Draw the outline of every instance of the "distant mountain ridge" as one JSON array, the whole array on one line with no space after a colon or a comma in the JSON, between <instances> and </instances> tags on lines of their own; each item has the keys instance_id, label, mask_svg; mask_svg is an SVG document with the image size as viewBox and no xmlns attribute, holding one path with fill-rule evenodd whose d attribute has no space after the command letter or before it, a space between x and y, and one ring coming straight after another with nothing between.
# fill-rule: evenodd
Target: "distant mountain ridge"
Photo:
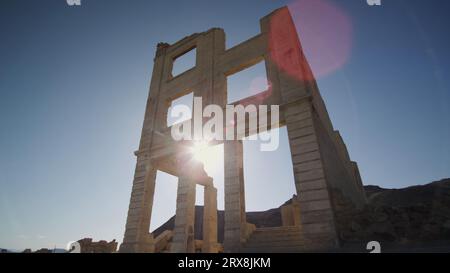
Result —
<instances>
[{"instance_id":1,"label":"distant mountain ridge","mask_svg":"<svg viewBox=\"0 0 450 273\"><path fill-rule=\"evenodd\" d=\"M341 219L341 238L345 241L362 241L375 238L381 241L409 241L450 240L450 179L447 178L427 184L397 189L386 189L372 185L364 186L368 202L366 207ZM258 227L273 227L282 225L280 207L257 212L247 212L247 221L254 224ZM202 228L203 206L195 206L195 239L202 239ZM224 212L220 210L218 214L218 241L223 243L224 225ZM174 226L175 215L157 229L152 233L157 236L165 230L172 230ZM292 201L288 200L285 204Z\"/></svg>"},{"instance_id":2,"label":"distant mountain ridge","mask_svg":"<svg viewBox=\"0 0 450 273\"><path fill-rule=\"evenodd\" d=\"M66 249L56 248L52 249L42 248L35 251L37 253L66 253L67 251ZM8 249L0 248L0 253L32 253L31 249L17 250L19 249Z\"/></svg>"}]
</instances>

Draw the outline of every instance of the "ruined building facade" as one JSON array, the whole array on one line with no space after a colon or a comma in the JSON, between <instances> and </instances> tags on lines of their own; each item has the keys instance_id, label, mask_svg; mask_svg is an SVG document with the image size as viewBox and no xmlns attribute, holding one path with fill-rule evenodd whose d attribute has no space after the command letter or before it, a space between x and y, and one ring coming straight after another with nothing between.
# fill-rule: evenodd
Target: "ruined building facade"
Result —
<instances>
[{"instance_id":1,"label":"ruined building facade","mask_svg":"<svg viewBox=\"0 0 450 273\"><path fill-rule=\"evenodd\" d=\"M292 251L324 250L339 247L340 241L338 220L340 215L350 209L364 205L366 200L357 164L350 160L346 147L338 131L334 130L310 68L303 54L295 26L287 8L281 8L260 19L261 33L229 49L225 49L225 34L222 29L216 28L189 36L173 44L160 43L157 47L139 150L135 152L137 160L123 242L120 247L120 252L155 252L161 249L157 246L165 238L155 238L149 232L154 195L156 174L159 170L178 177L178 183L175 226L170 236L170 245L167 249L171 252L190 252L199 251L194 238L195 188L197 184L204 186L204 206L202 252L239 252L247 249L265 251L263 243L260 249L248 248L252 236L270 237L275 234L292 234L289 243ZM225 224L223 246L217 244L217 192L212 179L206 174L201 165L187 158L187 141L174 142L167 124L167 113L172 101L191 92L203 100L203 106L214 104L224 107L228 104L262 105L280 105L280 122L271 126L287 127L297 197L296 208L285 215L294 214L294 218L286 222L291 226L263 230L256 228L246 221L245 207L242 140L224 141ZM261 61L265 63L270 88L259 94L234 102L227 101L227 77ZM177 76L172 76L173 60L194 48L197 54L195 67ZM257 133L248 130L247 134ZM284 181L272 181L279 184Z\"/></svg>"}]
</instances>

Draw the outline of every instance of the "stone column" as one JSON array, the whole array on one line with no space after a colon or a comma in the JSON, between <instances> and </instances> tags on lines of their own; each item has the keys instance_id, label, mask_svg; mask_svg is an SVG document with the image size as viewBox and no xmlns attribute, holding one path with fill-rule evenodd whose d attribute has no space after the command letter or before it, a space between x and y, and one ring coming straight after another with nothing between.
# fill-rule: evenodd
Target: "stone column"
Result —
<instances>
[{"instance_id":1,"label":"stone column","mask_svg":"<svg viewBox=\"0 0 450 273\"><path fill-rule=\"evenodd\" d=\"M157 169L152 166L148 159L150 146L153 140L153 132L158 111L158 103L161 85L163 81L162 74L164 67L165 54L168 44L158 44L154 62L149 95L147 102L139 149L136 153L137 161L133 183L123 243L120 247L120 252L153 252L153 237L149 233L150 220L153 202L156 174Z\"/></svg>"},{"instance_id":2,"label":"stone column","mask_svg":"<svg viewBox=\"0 0 450 273\"><path fill-rule=\"evenodd\" d=\"M224 246L225 252L231 252L240 251L241 243L245 241L246 233L245 197L244 188L243 165L243 146L242 141L224 141L225 169L225 223Z\"/></svg>"},{"instance_id":3,"label":"stone column","mask_svg":"<svg viewBox=\"0 0 450 273\"><path fill-rule=\"evenodd\" d=\"M146 160L145 155L139 155L138 157L133 184L125 232L124 239L119 251L122 252L153 252L153 238L149 232L155 185L156 175L157 170Z\"/></svg>"},{"instance_id":4,"label":"stone column","mask_svg":"<svg viewBox=\"0 0 450 273\"><path fill-rule=\"evenodd\" d=\"M208 186L205 186L204 191L204 200L203 223L203 238L202 253L217 253L217 189L212 185Z\"/></svg>"},{"instance_id":5,"label":"stone column","mask_svg":"<svg viewBox=\"0 0 450 273\"><path fill-rule=\"evenodd\" d=\"M181 176L178 183L176 212L175 221L174 234L171 249L171 253L191 253L195 252L194 226L195 222L195 206L196 184L192 178L185 176Z\"/></svg>"},{"instance_id":6,"label":"stone column","mask_svg":"<svg viewBox=\"0 0 450 273\"><path fill-rule=\"evenodd\" d=\"M321 243L328 242L330 247L336 246L337 242L337 236L331 199L322 160L322 155L318 141L318 137L313 118L314 111L311 103L307 98L301 102L295 104L289 105L285 111L285 116L293 165L295 182L299 202L300 212L300 220L305 239L310 239L314 241L317 238L321 238Z\"/></svg>"}]
</instances>

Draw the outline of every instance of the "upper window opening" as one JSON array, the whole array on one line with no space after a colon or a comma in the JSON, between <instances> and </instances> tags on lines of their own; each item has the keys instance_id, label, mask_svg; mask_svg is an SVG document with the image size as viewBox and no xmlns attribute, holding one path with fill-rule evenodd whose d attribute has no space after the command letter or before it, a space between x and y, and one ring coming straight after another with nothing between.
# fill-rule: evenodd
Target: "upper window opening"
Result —
<instances>
[{"instance_id":1,"label":"upper window opening","mask_svg":"<svg viewBox=\"0 0 450 273\"><path fill-rule=\"evenodd\" d=\"M269 86L267 78L265 65L264 61L260 61L260 62L248 68L227 77L227 103L233 103L243 99L257 94L267 90Z\"/></svg>"},{"instance_id":2,"label":"upper window opening","mask_svg":"<svg viewBox=\"0 0 450 273\"><path fill-rule=\"evenodd\" d=\"M196 66L196 48L192 48L192 49L181 55L177 57L173 60L172 77L173 77L177 76L190 69Z\"/></svg>"}]
</instances>

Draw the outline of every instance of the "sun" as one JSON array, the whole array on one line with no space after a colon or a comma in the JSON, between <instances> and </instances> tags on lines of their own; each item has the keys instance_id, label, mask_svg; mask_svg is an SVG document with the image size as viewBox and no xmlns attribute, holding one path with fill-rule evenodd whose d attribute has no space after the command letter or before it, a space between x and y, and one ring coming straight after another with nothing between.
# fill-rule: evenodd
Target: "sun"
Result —
<instances>
[{"instance_id":1,"label":"sun","mask_svg":"<svg viewBox=\"0 0 450 273\"><path fill-rule=\"evenodd\" d=\"M209 144L205 141L196 141L198 142L194 142L194 144L191 148L191 152L193 155L194 159L195 159L203 163L207 162L207 161L211 155L210 152L210 148Z\"/></svg>"},{"instance_id":2,"label":"sun","mask_svg":"<svg viewBox=\"0 0 450 273\"><path fill-rule=\"evenodd\" d=\"M191 148L190 151L193 155L193 159L203 163L205 169L208 173L217 169L219 160L223 155L223 150L217 145L215 146L211 145L206 141L196 141Z\"/></svg>"}]
</instances>

